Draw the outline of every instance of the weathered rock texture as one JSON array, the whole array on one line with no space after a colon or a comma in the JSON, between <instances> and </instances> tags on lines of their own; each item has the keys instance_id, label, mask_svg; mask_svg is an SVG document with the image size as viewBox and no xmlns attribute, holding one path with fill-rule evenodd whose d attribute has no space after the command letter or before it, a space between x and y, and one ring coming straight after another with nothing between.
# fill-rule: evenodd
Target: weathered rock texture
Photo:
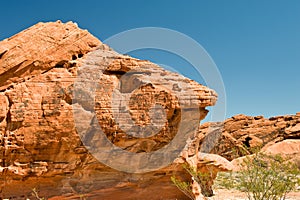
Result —
<instances>
[{"instance_id":1,"label":"weathered rock texture","mask_svg":"<svg viewBox=\"0 0 300 200\"><path fill-rule=\"evenodd\" d=\"M174 163L160 170L141 174L130 174L111 169L97 161L84 146L74 123L74 108L87 114L82 119L83 124L88 126L88 130L93 134L95 121L100 124L108 139L117 146L127 151L136 153L151 152L161 148L171 141L179 127L180 123L184 122L185 131L193 131L193 127L188 127L187 122L203 119L207 113L204 107L214 105L217 97L215 92L195 82L181 76L168 72L149 62L136 59L116 53L86 31L81 30L73 23L53 22L55 23L40 23L10 38L0 42L0 175L0 198L21 199L32 196L32 189L36 189L41 197L63 199L79 199L81 194L91 199L187 199L170 181L170 176L177 173L185 179L189 177L179 164ZM118 123L113 116L113 105L110 101L113 91L123 74L138 67L144 74L135 74L132 79L126 81L116 90L126 93L134 92L127 102L129 108L122 110L129 113L134 122L141 127L155 122L151 121L151 108L155 102L160 104L165 111L166 119L157 134L143 139L128 135L123 130L127 127L120 127L121 122L127 119L121 117ZM88 101L74 99L74 83L82 65L95 67L101 75L100 85L95 93L95 103L93 108ZM197 118L187 115L183 118L179 118L182 112L179 108L184 104L187 109L189 104L194 105L189 109L198 109L200 114ZM178 91L186 89L193 92L193 97L181 100L173 95ZM148 73L159 73L162 78L155 84L145 82ZM89 93L87 88L83 93L86 98L90 98ZM93 109L97 112L93 117L89 112ZM131 88L141 83L141 87Z\"/></svg>"},{"instance_id":2,"label":"weathered rock texture","mask_svg":"<svg viewBox=\"0 0 300 200\"><path fill-rule=\"evenodd\" d=\"M13 84L24 81L33 77L33 76L42 74L53 68L65 67L66 68L70 67L68 61L74 60L83 56L97 46L101 44L101 42L87 31L79 29L75 23L68 23L64 24L60 23L40 23L32 27L1 42L0 49L0 73L1 79L0 86L0 90L4 90Z\"/></svg>"},{"instance_id":3,"label":"weathered rock texture","mask_svg":"<svg viewBox=\"0 0 300 200\"><path fill-rule=\"evenodd\" d=\"M135 153L154 152L167 146L176 136L180 127L186 133L197 130L199 122L207 113L205 107L214 105L217 97L215 92L184 77L164 70L148 61L140 60L116 53L86 31L80 29L73 23L40 23L0 43L0 198L21 199L32 196L32 189L36 189L41 197L53 199L79 199L84 196L88 199L188 199L169 181L172 174L185 181L192 181L190 175L182 167L182 163L186 163L204 173L210 172L209 181L196 183L196 187L204 194L208 196L212 195L212 183L218 172L232 169L231 163L219 156L204 153L218 154L230 160L252 153L255 148L261 148L265 151L281 150L296 157L295 162L299 162L300 114L268 118L239 115L232 117L224 122L203 124L191 139L184 141L186 145L179 158L170 165L158 170L140 174L117 171L101 163L90 153L95 144L101 147L101 142L97 136L98 130L95 124L99 124L102 130L110 142L126 151ZM81 76L93 81L84 84L77 79ZM113 161L123 158L112 156L108 159ZM145 132L142 138L135 133ZM194 193L201 197L200 192L195 189ZM112 97L120 103L111 102ZM164 117L159 119L157 113ZM88 90L96 87L95 91ZM159 81L154 77L160 77ZM176 94L182 94L179 98ZM74 114L77 118L74 122Z\"/></svg>"},{"instance_id":4,"label":"weathered rock texture","mask_svg":"<svg viewBox=\"0 0 300 200\"><path fill-rule=\"evenodd\" d=\"M206 123L201 126L199 130L198 139L200 141L199 150L208 153L214 153L222 156L230 160L234 159L241 156L253 153L261 148L265 149L274 144L289 139L293 139L299 142L300 136L300 112L295 115L291 115L272 117L268 119L261 116L254 117L242 115L238 115L228 119L224 122L214 123ZM206 139L210 137L210 141ZM213 145L206 145L211 144ZM207 148L212 147L214 148Z\"/></svg>"}]
</instances>

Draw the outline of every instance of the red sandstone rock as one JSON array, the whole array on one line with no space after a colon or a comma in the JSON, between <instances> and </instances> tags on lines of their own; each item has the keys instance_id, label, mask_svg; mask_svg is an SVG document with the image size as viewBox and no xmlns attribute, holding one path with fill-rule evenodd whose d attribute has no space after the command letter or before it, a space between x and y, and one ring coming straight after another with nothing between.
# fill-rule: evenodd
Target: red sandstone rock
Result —
<instances>
[{"instance_id":1,"label":"red sandstone rock","mask_svg":"<svg viewBox=\"0 0 300 200\"><path fill-rule=\"evenodd\" d=\"M98 161L87 150L89 143L84 145L80 137L86 130L92 132L95 124L99 123L107 137L110 141L124 150L137 153L154 151L163 147L170 142L177 132L181 123L186 132L193 131L207 114L205 107L214 105L217 99L216 92L180 75L169 72L148 61L143 61L116 53L86 31L81 30L73 23L50 22L52 23L40 23L0 43L0 156L0 182L1 198L9 198L20 199L32 196L32 189L36 188L40 196L48 198L55 196L75 198L84 193L90 199L183 199L187 198L171 183L170 177L174 174L188 178L188 174L176 162L160 170L141 174L130 174L111 169ZM93 75L96 71L102 74L101 79L97 80L100 85L95 93L95 105L91 107L89 87L83 88L82 94L89 99L74 101L74 83L77 79L83 66L87 67L87 72ZM139 126L162 124L157 134L143 139L129 136L122 130L129 127L120 127L131 117ZM124 109L111 103L111 98L114 93L115 89L124 93L134 91L131 97L124 102L130 106L122 111L128 111L130 117L122 117L117 121L112 109ZM158 102L165 111L166 121L151 121L151 106ZM141 72L124 81L120 87L117 86L122 74L137 69ZM185 116L181 117L180 105L188 108ZM174 96L178 90L187 91L181 98ZM79 127L75 127L74 116L78 112L82 113L75 119L80 121ZM89 141L102 143L93 134ZM156 80L148 74L160 74L160 79ZM190 110L197 110L199 115L195 117ZM112 161L123 158L110 156ZM196 127L188 125L197 122ZM92 114L91 109L95 109L96 114ZM142 83L142 87L134 88ZM191 91L193 96L189 97Z\"/></svg>"},{"instance_id":2,"label":"red sandstone rock","mask_svg":"<svg viewBox=\"0 0 300 200\"><path fill-rule=\"evenodd\" d=\"M70 61L74 60L78 57L81 57L102 43L99 40L84 30L79 29L76 24L71 22L64 24L59 21L58 22L48 23L39 23L18 34L17 34L10 38L1 41L0 46L0 73L1 79L0 86L0 90L3 90L7 88L11 85L28 79L33 76L38 75L52 68L65 65L66 68Z\"/></svg>"},{"instance_id":3,"label":"red sandstone rock","mask_svg":"<svg viewBox=\"0 0 300 200\"><path fill-rule=\"evenodd\" d=\"M300 140L294 139L288 139L265 147L261 150L266 153L275 155L278 154L282 156L289 161L290 161L296 164L300 170Z\"/></svg>"},{"instance_id":4,"label":"red sandstone rock","mask_svg":"<svg viewBox=\"0 0 300 200\"><path fill-rule=\"evenodd\" d=\"M215 92L184 77L169 72L150 62L136 59L116 53L86 31L79 29L74 23L40 23L0 43L0 178L1 198L23 198L32 196L32 189L36 188L41 196L62 199L77 199L83 194L90 199L185 199L186 197L171 183L170 178L173 174L181 176L183 180L191 180L189 175L180 165L192 157L197 168L208 171L207 167L218 161L215 157L208 155L213 161L205 163L202 157L195 156L202 153L216 153L230 160L251 153L251 149L263 147L269 151L276 152L277 148L289 150L290 146L285 145L293 138L298 142L300 135L300 114L267 118L260 116L253 117L242 115L235 116L223 122L203 124L193 138L187 141L186 149L182 152L181 157L174 161L171 165L159 170L142 174L130 174L114 170L100 163L91 155L82 141L74 123L74 107L82 114L78 120L82 122L83 127L89 127L92 131L95 119L100 123L108 139L115 145L132 152L150 152L160 149L174 138L182 119L187 131L192 131L196 126L189 127L190 122L203 119L207 113L205 107L214 105L218 96ZM158 102L165 110L165 116L167 120L154 122L163 124L158 134L142 139L130 136L122 130L127 128L127 117L115 118L112 110L124 108L114 105L110 100L118 86L118 91L129 92L134 91L126 102L129 106L122 111L128 111L133 121L140 126L151 125L151 106ZM96 104L93 109L89 101L74 102L74 83L82 66L90 67L91 72L96 69L101 72L100 86L95 94ZM187 106L192 100L200 112L196 119L188 115L180 120L180 104ZM187 89L187 83L194 97L180 100L176 97L176 91ZM218 170L230 170L228 166L223 169L213 164L216 168L206 189L202 188L202 192L211 192L211 186ZM122 75L138 69L141 73L137 73L125 80L120 88L118 84ZM147 78L146 74L158 73L163 77L159 81ZM96 116L91 114L90 109L96 110ZM140 84L144 84L141 88L136 88ZM88 97L90 91L85 91ZM153 84L145 83L150 80Z\"/></svg>"},{"instance_id":5,"label":"red sandstone rock","mask_svg":"<svg viewBox=\"0 0 300 200\"><path fill-rule=\"evenodd\" d=\"M198 135L202 135L199 146L199 150L208 153L218 154L230 160L237 158L244 155L253 153L259 149L269 146L275 143L289 139L294 139L298 140L300 137L300 115L293 115L272 117L268 119L264 118L261 116L253 117L242 115L237 115L221 123L205 123L200 127ZM205 147L205 136L208 136L214 132L216 136L209 146L212 148Z\"/></svg>"}]
</instances>

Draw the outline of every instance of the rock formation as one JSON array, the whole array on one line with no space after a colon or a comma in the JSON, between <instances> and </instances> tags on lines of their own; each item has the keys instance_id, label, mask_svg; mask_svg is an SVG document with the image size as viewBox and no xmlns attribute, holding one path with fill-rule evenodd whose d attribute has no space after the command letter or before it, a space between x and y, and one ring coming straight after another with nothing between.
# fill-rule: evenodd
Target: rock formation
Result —
<instances>
[{"instance_id":1,"label":"rock formation","mask_svg":"<svg viewBox=\"0 0 300 200\"><path fill-rule=\"evenodd\" d=\"M197 174L201 173L201 176L193 174L192 175L192 180L193 188L195 188L193 191L196 200L199 199L205 199L205 197L210 197L214 195L213 188L212 190L213 185L218 173L219 172L223 171L224 172L233 170L233 165L226 159L218 155L214 154L210 154L199 152L198 153L192 156L186 157L184 156L183 155L181 159L185 161L180 163L186 163L188 164L188 168L194 170Z\"/></svg>"},{"instance_id":2,"label":"rock formation","mask_svg":"<svg viewBox=\"0 0 300 200\"><path fill-rule=\"evenodd\" d=\"M295 144L300 138L300 112L295 115L291 115L272 117L268 119L261 116L252 117L252 116L239 115L231 117L224 122L210 123L206 123L201 126L197 135L200 144L199 150L208 153L214 153L222 156L230 160L237 158L241 156L253 153L257 150L262 149L266 149L275 144L289 139L293 139ZM206 144L210 144L213 143L213 148L207 148Z\"/></svg>"},{"instance_id":3,"label":"rock formation","mask_svg":"<svg viewBox=\"0 0 300 200\"><path fill-rule=\"evenodd\" d=\"M232 166L229 161L244 155L253 153L254 149L261 148L266 151L274 151L278 145L290 155L295 155L299 148L300 128L300 114L267 118L261 116L253 117L238 114L224 122L206 123L199 127L199 121L207 115L206 107L214 105L217 99L216 92L180 75L169 72L150 62L119 54L86 31L79 29L76 24L69 22L65 24L59 22L40 23L0 43L0 198L21 199L34 197L33 190L37 191L38 195L50 199L118 199L128 200L135 199L188 199L171 182L170 177L174 175L186 181L192 181L190 175L182 166L183 162L204 173L211 172L209 180L204 182L198 181L195 185L194 194L200 198L201 194L211 196L213 181L219 171L231 170ZM154 152L160 152L162 156L149 156ZM124 160L129 164L124 166Z\"/></svg>"},{"instance_id":4,"label":"rock formation","mask_svg":"<svg viewBox=\"0 0 300 200\"><path fill-rule=\"evenodd\" d=\"M171 182L170 178L174 173L181 177L190 178L179 163L174 162L164 168L150 171L158 166L143 166L148 173L128 173L113 169L99 162L96 158L103 159L103 151L92 151L104 145L98 132L103 131L109 143L113 143L120 150L140 155L169 147L168 143L174 140L182 145L172 147L172 152L179 153L186 143L185 133L192 133L198 128L199 122L207 113L205 107L214 105L218 96L214 91L180 75L169 72L148 61L144 61L118 54L87 32L78 28L76 24L70 22L66 24L59 22L40 23L0 43L0 152L0 198L19 199L32 198L34 188L40 197L56 199L78 199L83 196L90 199L187 199ZM117 162L123 158L111 153L106 161ZM134 168L124 170L128 172L139 170ZM183 133L183 137L176 136L179 131ZM173 159L167 155L164 160ZM142 131L144 135L135 135ZM161 119L157 113L165 118Z\"/></svg>"}]
</instances>

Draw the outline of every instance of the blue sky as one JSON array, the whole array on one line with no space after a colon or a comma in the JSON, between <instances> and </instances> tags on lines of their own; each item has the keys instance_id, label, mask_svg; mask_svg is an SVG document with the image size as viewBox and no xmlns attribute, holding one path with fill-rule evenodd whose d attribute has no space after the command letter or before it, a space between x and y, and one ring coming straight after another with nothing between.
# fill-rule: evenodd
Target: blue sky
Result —
<instances>
[{"instance_id":1,"label":"blue sky","mask_svg":"<svg viewBox=\"0 0 300 200\"><path fill-rule=\"evenodd\" d=\"M53 0L36 1L32 0L22 1L1 1L0 14L1 29L0 34L1 40L10 36L40 21L55 21L59 19L65 22L70 20L78 23L81 28L87 29L101 40L123 31L134 28L143 27L162 27L172 29L186 34L202 45L210 55L216 64L222 76L225 86L227 98L227 117L242 113L249 115L263 115L267 117L286 114L293 114L300 111L300 0L230 0L226 1L218 0L197 0L193 1L159 0L144 1L140 0L116 1L96 1L88 0L84 1L68 0L63 1ZM183 66L190 65L186 61L166 52L151 50L146 50L128 53L133 56L172 66L184 74L202 83L201 77L196 77L193 72L183 70Z\"/></svg>"}]
</instances>

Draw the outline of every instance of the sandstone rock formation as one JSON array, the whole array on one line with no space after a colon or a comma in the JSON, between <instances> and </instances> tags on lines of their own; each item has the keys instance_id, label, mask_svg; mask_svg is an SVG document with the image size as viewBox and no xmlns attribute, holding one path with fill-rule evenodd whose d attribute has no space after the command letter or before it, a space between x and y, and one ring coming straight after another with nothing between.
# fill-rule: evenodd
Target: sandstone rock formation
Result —
<instances>
[{"instance_id":1,"label":"sandstone rock formation","mask_svg":"<svg viewBox=\"0 0 300 200\"><path fill-rule=\"evenodd\" d=\"M254 117L238 115L219 123L206 123L199 127L199 121L207 115L205 107L214 105L217 99L216 92L182 76L169 72L150 62L120 55L86 31L79 29L75 23L52 22L54 23L40 23L0 43L0 198L21 199L32 198L34 188L40 196L52 199L79 199L84 197L88 199L188 199L170 182L170 177L174 175L186 181L192 181L189 173L182 167L182 163L186 163L204 173L211 172L210 181L194 184L207 196L212 195L212 183L218 171L231 170L232 166L228 161L253 152L255 148L262 148L266 151L286 150L297 152L300 135L300 114L267 118L260 116ZM142 155L153 155L152 152L160 152L163 156L145 159ZM130 157L119 156L120 150L130 155L139 155ZM163 162L172 163L162 168L158 168ZM111 143L117 148L106 151ZM152 161L148 163L138 162L144 159ZM128 162L128 166L123 166L124 160ZM177 159L173 156L181 154Z\"/></svg>"},{"instance_id":2,"label":"sandstone rock formation","mask_svg":"<svg viewBox=\"0 0 300 200\"><path fill-rule=\"evenodd\" d=\"M214 193L212 187L217 176L218 172L225 171L232 171L233 167L231 163L226 159L218 155L214 154L209 154L198 152L197 154L191 157L182 158L189 164L189 167L191 167L196 170L196 172L201 174L203 176L201 177L198 176L196 177L193 176L193 187L197 188L193 191L193 192L196 198L196 200L198 199L202 199L206 197L210 197L214 195Z\"/></svg>"},{"instance_id":3,"label":"sandstone rock formation","mask_svg":"<svg viewBox=\"0 0 300 200\"><path fill-rule=\"evenodd\" d=\"M79 58L101 44L99 40L86 31L79 29L75 23L67 23L63 25L60 23L38 23L38 24L12 37L2 41L0 47L0 76L1 74L0 90L2 91L15 84L29 79L36 75L44 73L53 68L71 67L68 62Z\"/></svg>"},{"instance_id":4,"label":"sandstone rock formation","mask_svg":"<svg viewBox=\"0 0 300 200\"><path fill-rule=\"evenodd\" d=\"M288 139L274 144L270 146L268 146L262 149L265 153L278 154L290 156L293 156L297 154L300 154L300 140L292 139Z\"/></svg>"},{"instance_id":5,"label":"sandstone rock formation","mask_svg":"<svg viewBox=\"0 0 300 200\"><path fill-rule=\"evenodd\" d=\"M259 152L264 154L262 155L274 155L272 156L280 155L286 163L291 163L295 164L300 170L300 140L298 139L289 139L263 147ZM242 156L232 160L231 163L233 168L232 171L240 171L245 165L245 161L249 160L248 159L252 160L256 156L255 154L251 154L251 155Z\"/></svg>"},{"instance_id":6,"label":"sandstone rock formation","mask_svg":"<svg viewBox=\"0 0 300 200\"><path fill-rule=\"evenodd\" d=\"M289 139L273 144L269 146L264 147L262 150L264 153L276 155L277 154L281 155L283 157L289 161L295 163L298 167L300 170L300 140L298 139Z\"/></svg>"},{"instance_id":7,"label":"sandstone rock formation","mask_svg":"<svg viewBox=\"0 0 300 200\"><path fill-rule=\"evenodd\" d=\"M207 113L205 107L214 105L218 96L214 91L182 76L166 71L154 64L118 54L87 32L80 29L73 23L52 22L54 23L40 23L0 43L0 152L0 197L14 199L31 198L33 188L37 191L41 197L56 199L78 199L83 196L90 199L187 199L171 182L170 177L174 174L189 179L188 175L177 162L155 171L150 171L158 166L143 166L151 172L139 174L122 172L111 168L99 162L96 158L103 159L103 155L109 156L106 161L116 162L125 159L112 153L108 155L103 151L92 151L104 145L98 132L103 131L108 141L124 151L138 155L144 155L166 148L171 141L175 140L182 145L172 147L174 152L179 154L185 144L186 136L177 137L177 132L192 133L198 128L199 122ZM161 157L169 161L173 157L167 156ZM134 133L143 132L142 138ZM125 170L138 170L133 167ZM116 100L117 104L111 101L112 98ZM163 118L157 117L158 112ZM155 163L162 162L158 159Z\"/></svg>"},{"instance_id":8,"label":"sandstone rock formation","mask_svg":"<svg viewBox=\"0 0 300 200\"><path fill-rule=\"evenodd\" d=\"M262 116L256 116L256 117L241 115L234 116L228 119L224 122L210 123L206 123L201 126L197 136L199 141L199 150L208 153L214 153L222 156L230 160L237 158L241 156L253 153L257 150L263 148L265 149L272 145L287 140L283 144L287 142L289 138L299 142L300 137L300 112L295 115L291 115L272 117L267 119Z\"/></svg>"}]
</instances>

